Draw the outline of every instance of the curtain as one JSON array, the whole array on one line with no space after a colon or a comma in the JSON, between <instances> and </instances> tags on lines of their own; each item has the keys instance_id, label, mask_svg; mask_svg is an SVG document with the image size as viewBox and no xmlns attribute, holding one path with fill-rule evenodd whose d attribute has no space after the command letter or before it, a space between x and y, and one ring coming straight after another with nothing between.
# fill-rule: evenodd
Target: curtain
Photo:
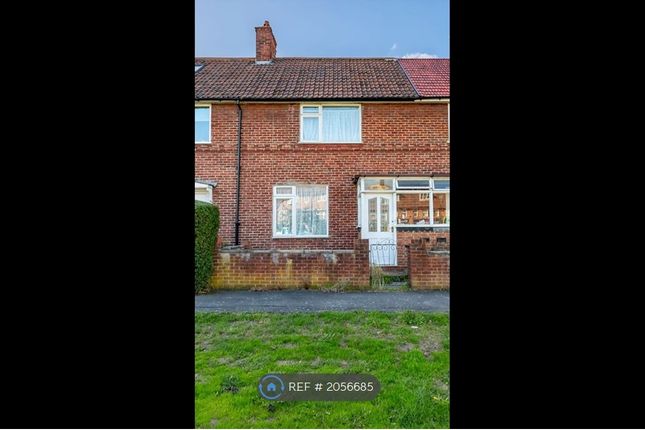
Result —
<instances>
[{"instance_id":1,"label":"curtain","mask_svg":"<svg viewBox=\"0 0 645 430\"><path fill-rule=\"evenodd\" d=\"M327 215L326 211L327 205L327 196L326 187L322 186L298 186L296 192L296 223L297 235L327 235Z\"/></svg>"},{"instance_id":2,"label":"curtain","mask_svg":"<svg viewBox=\"0 0 645 430\"><path fill-rule=\"evenodd\" d=\"M303 141L319 141L319 126L318 121L319 121L318 117L303 117Z\"/></svg>"},{"instance_id":3,"label":"curtain","mask_svg":"<svg viewBox=\"0 0 645 430\"><path fill-rule=\"evenodd\" d=\"M359 107L329 107L323 106L323 132L322 141L359 142Z\"/></svg>"}]
</instances>

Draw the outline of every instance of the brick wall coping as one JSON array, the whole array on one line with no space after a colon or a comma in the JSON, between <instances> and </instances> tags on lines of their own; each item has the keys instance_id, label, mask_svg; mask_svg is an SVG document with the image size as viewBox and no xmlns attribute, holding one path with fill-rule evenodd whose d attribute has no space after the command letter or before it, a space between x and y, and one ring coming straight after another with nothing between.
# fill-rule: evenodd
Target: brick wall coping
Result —
<instances>
[{"instance_id":1,"label":"brick wall coping","mask_svg":"<svg viewBox=\"0 0 645 430\"><path fill-rule=\"evenodd\" d=\"M339 249L341 250L323 249L259 249L255 249L233 248L229 249L223 248L217 251L220 253L237 254L271 254L275 253L286 254L351 254L355 253L355 250L347 250Z\"/></svg>"}]
</instances>

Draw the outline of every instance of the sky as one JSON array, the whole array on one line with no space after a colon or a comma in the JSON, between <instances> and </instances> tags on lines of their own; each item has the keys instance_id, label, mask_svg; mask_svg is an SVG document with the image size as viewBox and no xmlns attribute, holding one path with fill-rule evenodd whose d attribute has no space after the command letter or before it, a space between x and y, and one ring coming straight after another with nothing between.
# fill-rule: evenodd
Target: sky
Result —
<instances>
[{"instance_id":1,"label":"sky","mask_svg":"<svg viewBox=\"0 0 645 430\"><path fill-rule=\"evenodd\" d=\"M449 0L195 0L195 55L199 57L255 57L255 27L269 21L277 42L277 57L428 57L449 58Z\"/></svg>"}]
</instances>

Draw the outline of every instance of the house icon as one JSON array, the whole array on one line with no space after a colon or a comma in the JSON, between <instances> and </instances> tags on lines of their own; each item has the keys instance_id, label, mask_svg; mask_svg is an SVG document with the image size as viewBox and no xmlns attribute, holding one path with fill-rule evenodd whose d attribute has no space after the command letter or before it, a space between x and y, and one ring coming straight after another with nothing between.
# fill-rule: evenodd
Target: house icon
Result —
<instances>
[{"instance_id":1,"label":"house icon","mask_svg":"<svg viewBox=\"0 0 645 430\"><path fill-rule=\"evenodd\" d=\"M276 389L276 385L273 383L269 383L267 386L267 391L274 391L275 393Z\"/></svg>"}]
</instances>

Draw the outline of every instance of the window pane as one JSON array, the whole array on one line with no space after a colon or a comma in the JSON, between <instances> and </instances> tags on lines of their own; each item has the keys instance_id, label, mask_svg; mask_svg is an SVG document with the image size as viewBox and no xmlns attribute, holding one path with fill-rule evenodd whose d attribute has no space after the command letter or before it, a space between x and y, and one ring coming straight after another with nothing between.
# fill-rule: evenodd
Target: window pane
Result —
<instances>
[{"instance_id":1,"label":"window pane","mask_svg":"<svg viewBox=\"0 0 645 430\"><path fill-rule=\"evenodd\" d=\"M276 199L276 235L285 235L292 234L292 199Z\"/></svg>"},{"instance_id":2,"label":"window pane","mask_svg":"<svg viewBox=\"0 0 645 430\"><path fill-rule=\"evenodd\" d=\"M293 191L292 187L288 186L286 187L276 187L276 194L289 194L289 195L293 193Z\"/></svg>"},{"instance_id":3,"label":"window pane","mask_svg":"<svg viewBox=\"0 0 645 430\"><path fill-rule=\"evenodd\" d=\"M195 121L209 121L210 119L210 109L207 107L195 107Z\"/></svg>"},{"instance_id":4,"label":"window pane","mask_svg":"<svg viewBox=\"0 0 645 430\"><path fill-rule=\"evenodd\" d=\"M195 141L198 142L208 142L209 140L209 123L207 122L195 122Z\"/></svg>"},{"instance_id":5,"label":"window pane","mask_svg":"<svg viewBox=\"0 0 645 430\"><path fill-rule=\"evenodd\" d=\"M375 197L368 200L368 232L377 232L377 198Z\"/></svg>"},{"instance_id":6,"label":"window pane","mask_svg":"<svg viewBox=\"0 0 645 430\"><path fill-rule=\"evenodd\" d=\"M319 119L317 117L309 118L305 117L303 120L303 141L319 141L319 127L318 123Z\"/></svg>"},{"instance_id":7,"label":"window pane","mask_svg":"<svg viewBox=\"0 0 645 430\"><path fill-rule=\"evenodd\" d=\"M448 220L447 205L447 193L434 193L433 196L433 207L434 211L433 220L435 224L446 224L450 221Z\"/></svg>"},{"instance_id":8,"label":"window pane","mask_svg":"<svg viewBox=\"0 0 645 430\"><path fill-rule=\"evenodd\" d=\"M393 179L364 179L364 190L393 190Z\"/></svg>"},{"instance_id":9,"label":"window pane","mask_svg":"<svg viewBox=\"0 0 645 430\"><path fill-rule=\"evenodd\" d=\"M323 132L322 141L347 142L359 142L359 107L331 107L323 106Z\"/></svg>"},{"instance_id":10,"label":"window pane","mask_svg":"<svg viewBox=\"0 0 645 430\"><path fill-rule=\"evenodd\" d=\"M429 180L423 179L398 179L397 184L398 188L414 188L425 189L429 188Z\"/></svg>"},{"instance_id":11,"label":"window pane","mask_svg":"<svg viewBox=\"0 0 645 430\"><path fill-rule=\"evenodd\" d=\"M426 225L430 223L429 212L429 204L428 193L413 194L397 194L397 224L422 225Z\"/></svg>"},{"instance_id":12,"label":"window pane","mask_svg":"<svg viewBox=\"0 0 645 430\"><path fill-rule=\"evenodd\" d=\"M327 235L327 196L326 187L322 186L305 186L296 188L296 225L297 235Z\"/></svg>"},{"instance_id":13,"label":"window pane","mask_svg":"<svg viewBox=\"0 0 645 430\"><path fill-rule=\"evenodd\" d=\"M303 107L303 113L313 113L317 114L319 112L319 108L316 106L307 106Z\"/></svg>"},{"instance_id":14,"label":"window pane","mask_svg":"<svg viewBox=\"0 0 645 430\"><path fill-rule=\"evenodd\" d=\"M381 197L381 208L380 231L382 232L386 232L389 230L390 216L389 210L390 208L390 199Z\"/></svg>"},{"instance_id":15,"label":"window pane","mask_svg":"<svg viewBox=\"0 0 645 430\"><path fill-rule=\"evenodd\" d=\"M450 187L449 185L450 181L448 180L434 180L434 188L437 189L449 189Z\"/></svg>"}]
</instances>

